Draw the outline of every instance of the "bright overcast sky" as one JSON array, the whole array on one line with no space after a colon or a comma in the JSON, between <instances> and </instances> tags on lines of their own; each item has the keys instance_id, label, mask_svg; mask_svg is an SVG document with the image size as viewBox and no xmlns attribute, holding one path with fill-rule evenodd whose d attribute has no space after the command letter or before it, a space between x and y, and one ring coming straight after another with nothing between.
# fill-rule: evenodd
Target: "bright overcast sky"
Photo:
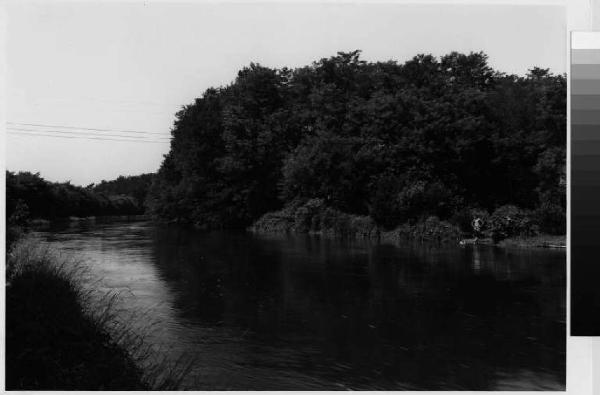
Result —
<instances>
[{"instance_id":1,"label":"bright overcast sky","mask_svg":"<svg viewBox=\"0 0 600 395\"><path fill-rule=\"evenodd\" d=\"M341 51L361 49L367 61L406 60L418 53L431 53L437 56L453 51L485 51L496 70L522 74L534 66L549 68L557 74L566 71L566 33L565 8L554 5L417 5L397 4L363 5L341 4L230 4L102 3L17 3L7 5L7 120L14 123L71 126L101 129L146 131L168 135L176 112L180 106L190 102L207 88L230 83L240 68L252 62L274 67L300 66ZM147 143L48 137L22 130L20 134L8 133L6 166L8 170L37 172L50 181L70 181L82 185L116 177L156 171L169 147L167 143ZM110 132L88 131L91 137ZM21 125L20 129L38 129Z\"/></svg>"}]
</instances>

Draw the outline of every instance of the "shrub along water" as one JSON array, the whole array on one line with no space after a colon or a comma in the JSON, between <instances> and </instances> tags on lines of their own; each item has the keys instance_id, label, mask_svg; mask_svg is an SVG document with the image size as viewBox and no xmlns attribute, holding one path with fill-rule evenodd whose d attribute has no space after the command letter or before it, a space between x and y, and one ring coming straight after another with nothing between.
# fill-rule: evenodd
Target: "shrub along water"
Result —
<instances>
[{"instance_id":1,"label":"shrub along water","mask_svg":"<svg viewBox=\"0 0 600 395\"><path fill-rule=\"evenodd\" d=\"M265 214L248 229L260 233L285 233L292 232L342 236L349 237L376 237L378 230L374 221L367 216L359 216L344 213L326 206L322 199L312 199L302 202L298 200L278 211Z\"/></svg>"},{"instance_id":2,"label":"shrub along water","mask_svg":"<svg viewBox=\"0 0 600 395\"><path fill-rule=\"evenodd\" d=\"M265 214L247 229L253 232L262 233L306 233L345 237L377 239L389 241L397 241L405 239L414 239L432 241L458 241L462 234L459 227L446 221L440 221L436 216L431 216L419 222L403 224L390 231L378 225L371 217L355 215L344 213L326 206L322 199L311 199L303 203L297 200L281 210Z\"/></svg>"},{"instance_id":3,"label":"shrub along water","mask_svg":"<svg viewBox=\"0 0 600 395\"><path fill-rule=\"evenodd\" d=\"M296 200L282 209L265 214L247 229L257 233L305 233L344 237L365 238L396 242L406 240L434 241L439 242L456 242L466 237L484 238L480 242L490 241L495 243L512 238L530 238L536 242L531 246L551 244L565 244L558 239L542 235L534 212L523 210L510 205L500 207L491 214L483 209L462 209L447 221L432 215L398 225L391 229L379 225L369 216L362 216L345 213L327 206L322 199L310 199L306 201ZM480 230L476 236L472 224L474 218L479 218L481 222ZM503 245L516 245L525 246L529 244L513 240Z\"/></svg>"}]
</instances>

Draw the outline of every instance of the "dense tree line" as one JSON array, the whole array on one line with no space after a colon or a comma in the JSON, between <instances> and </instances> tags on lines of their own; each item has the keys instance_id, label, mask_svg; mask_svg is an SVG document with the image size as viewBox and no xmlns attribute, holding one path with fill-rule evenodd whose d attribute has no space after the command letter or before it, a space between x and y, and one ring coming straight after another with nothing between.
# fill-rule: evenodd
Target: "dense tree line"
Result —
<instances>
[{"instance_id":1,"label":"dense tree line","mask_svg":"<svg viewBox=\"0 0 600 395\"><path fill-rule=\"evenodd\" d=\"M149 173L133 176L120 176L113 180L108 181L104 180L97 184L91 184L86 187L88 189L92 189L94 192L108 196L126 195L135 198L138 206L143 206L145 200L154 175L155 174Z\"/></svg>"},{"instance_id":2,"label":"dense tree line","mask_svg":"<svg viewBox=\"0 0 600 395\"><path fill-rule=\"evenodd\" d=\"M267 212L279 209L289 203L315 198L322 199L328 206L346 213L369 215L384 229L432 216L464 222L465 210L492 213L498 209L523 211L545 232L564 233L565 214L566 76L552 74L546 69L534 68L525 76L506 74L491 68L484 53L464 54L453 52L438 59L430 55L419 55L402 64L393 61L372 63L361 60L359 51L337 55L297 69L273 69L254 64L241 70L232 85L208 89L203 95L177 113L173 129L171 146L151 187L147 202L153 214L164 220L193 223L205 227L239 227L248 225Z\"/></svg>"},{"instance_id":3,"label":"dense tree line","mask_svg":"<svg viewBox=\"0 0 600 395\"><path fill-rule=\"evenodd\" d=\"M21 172L17 173L6 171L6 217L8 222L12 221L22 223L24 218L38 218L53 219L73 216L80 217L114 215L132 215L144 213L143 199L146 193L141 186L150 184L150 175L131 177L120 177L116 181L103 182L97 186L91 185L84 187L73 185L69 182L61 183L50 182L42 178L39 173Z\"/></svg>"}]
</instances>

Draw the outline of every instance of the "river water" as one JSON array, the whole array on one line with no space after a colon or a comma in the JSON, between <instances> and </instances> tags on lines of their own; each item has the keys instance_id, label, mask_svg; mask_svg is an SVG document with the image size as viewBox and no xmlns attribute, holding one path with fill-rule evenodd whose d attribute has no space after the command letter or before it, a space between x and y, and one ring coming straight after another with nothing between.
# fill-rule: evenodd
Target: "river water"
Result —
<instances>
[{"instance_id":1,"label":"river water","mask_svg":"<svg viewBox=\"0 0 600 395\"><path fill-rule=\"evenodd\" d=\"M121 290L123 311L147 313L138 317L140 327L152 321L154 330L147 340L161 346L166 356L174 361L182 354L194 356L195 363L183 383L185 389L214 390L325 390L354 389L395 390L565 390L565 304L566 264L564 251L504 249L481 246L386 245L373 242L353 242L302 235L261 236L234 232L204 233L176 227L158 227L149 222L114 222L110 223L72 224L36 232L45 242L85 263L98 290Z\"/></svg>"}]
</instances>

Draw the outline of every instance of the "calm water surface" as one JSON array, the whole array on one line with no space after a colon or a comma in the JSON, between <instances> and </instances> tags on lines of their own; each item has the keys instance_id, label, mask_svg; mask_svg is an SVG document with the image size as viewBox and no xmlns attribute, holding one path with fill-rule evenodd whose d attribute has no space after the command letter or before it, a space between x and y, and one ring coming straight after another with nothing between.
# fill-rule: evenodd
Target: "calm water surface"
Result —
<instances>
[{"instance_id":1,"label":"calm water surface","mask_svg":"<svg viewBox=\"0 0 600 395\"><path fill-rule=\"evenodd\" d=\"M152 311L150 316L139 315L137 324L144 327L151 319L156 327L149 341L161 346L168 357L176 360L180 354L194 355L196 361L183 386L192 389L277 390L377 389L562 390L565 386L565 252L545 250L504 250L491 247L426 246L420 245L396 246L365 242L349 242L305 236L260 236L233 232L203 233L186 229L158 227L148 222L124 222L71 225L38 233L44 240L86 263L97 288L122 291L124 312Z\"/></svg>"}]
</instances>

